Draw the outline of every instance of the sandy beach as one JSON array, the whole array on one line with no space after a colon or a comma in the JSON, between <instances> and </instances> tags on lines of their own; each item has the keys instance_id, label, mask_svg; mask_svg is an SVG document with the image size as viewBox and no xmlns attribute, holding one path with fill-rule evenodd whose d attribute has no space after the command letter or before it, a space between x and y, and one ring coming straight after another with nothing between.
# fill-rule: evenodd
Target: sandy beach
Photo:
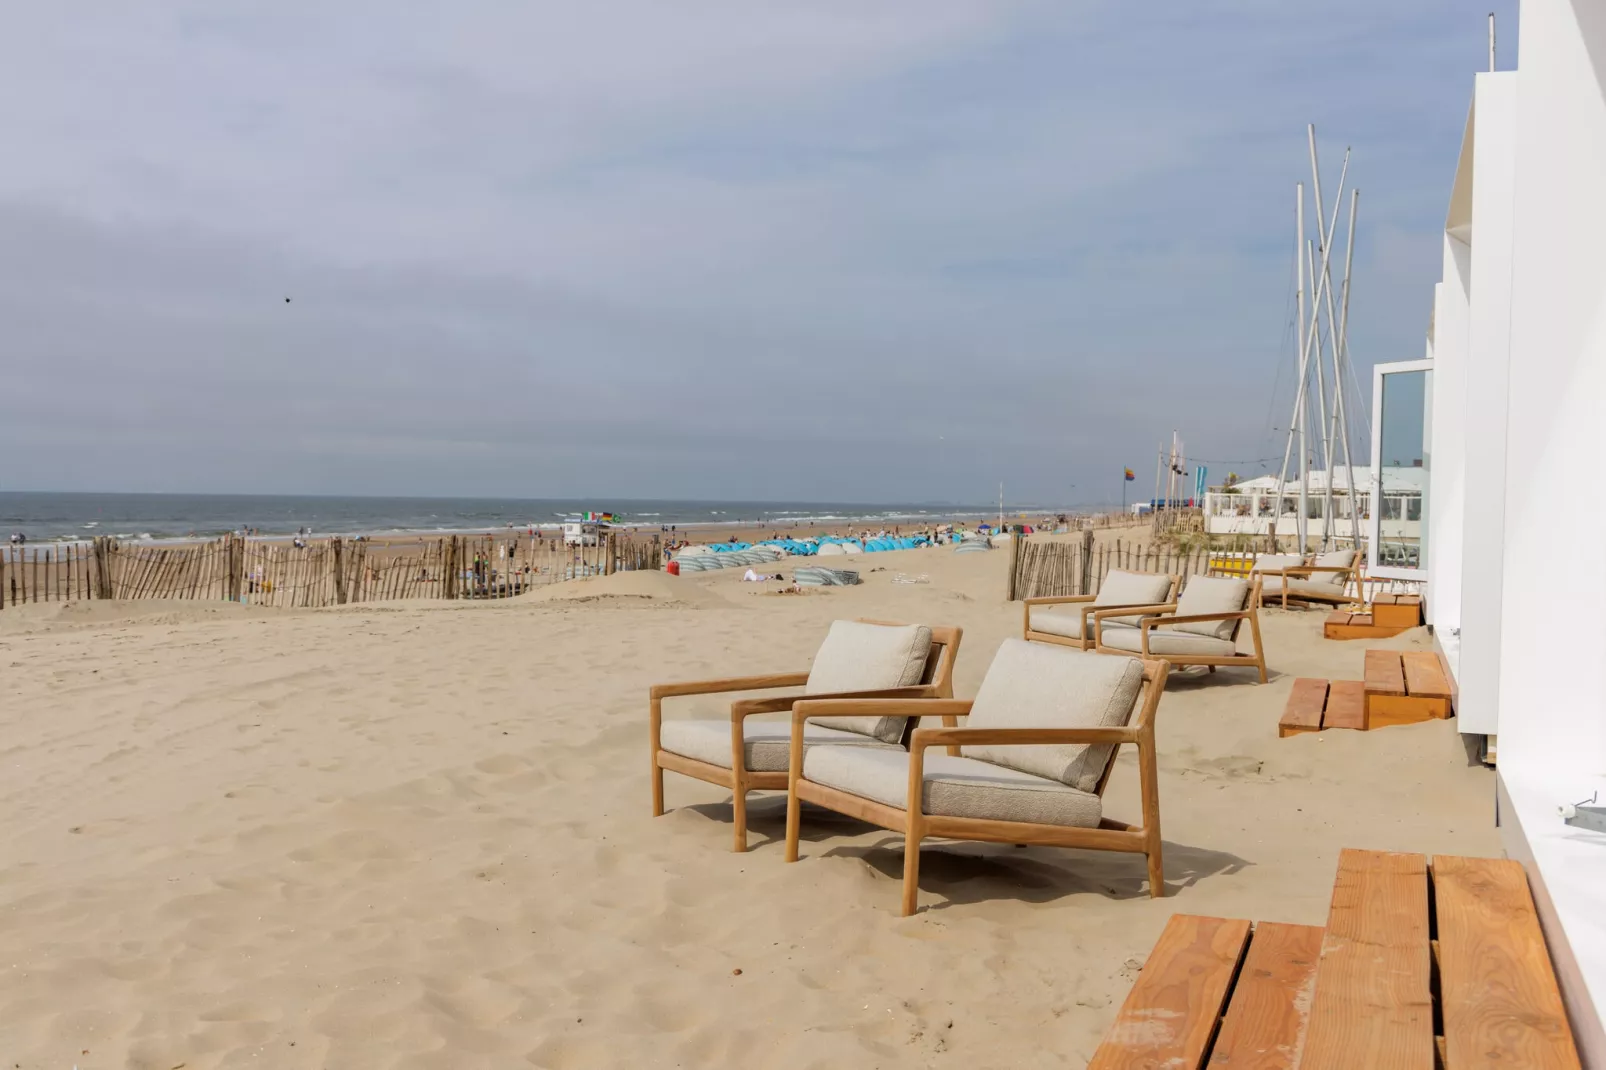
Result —
<instances>
[{"instance_id":1,"label":"sandy beach","mask_svg":"<svg viewBox=\"0 0 1606 1070\"><path fill-rule=\"evenodd\" d=\"M1294 676L1361 677L1363 644L1323 641L1320 612L1262 611L1271 683L1242 670L1175 672L1158 714L1167 898L1148 898L1142 857L976 844L928 844L922 859L921 914L897 918L901 840L850 820L810 811L801 861L782 863L784 795L752 798L753 849L731 854L729 793L671 774L666 817L649 817L646 691L653 682L805 668L832 619L862 617L963 626L955 692L972 696L1001 640L1020 632L1020 606L1003 601L1007 553L961 554L940 548L856 557L864 585L791 596L763 595L732 572L673 578L650 572L571 582L495 604L406 603L299 611L200 603L29 605L0 614L4 738L0 812L9 847L0 863L0 1051L15 1068L200 1068L1057 1067L1081 1065L1098 1042L1165 920L1175 911L1321 924L1342 846L1497 856L1492 773L1469 760L1453 722L1277 739L1276 722ZM1124 753L1105 800L1112 817L1137 816L1137 775ZM725 699L671 701L666 716L723 716ZM1428 636L1413 631L1377 646L1427 647Z\"/></svg>"}]
</instances>

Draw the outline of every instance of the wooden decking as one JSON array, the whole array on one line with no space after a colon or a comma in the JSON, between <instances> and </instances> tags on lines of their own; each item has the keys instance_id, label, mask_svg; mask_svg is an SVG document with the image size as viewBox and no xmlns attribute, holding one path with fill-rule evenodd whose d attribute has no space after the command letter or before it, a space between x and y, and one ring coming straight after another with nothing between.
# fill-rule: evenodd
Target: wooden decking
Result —
<instances>
[{"instance_id":1,"label":"wooden decking","mask_svg":"<svg viewBox=\"0 0 1606 1070\"><path fill-rule=\"evenodd\" d=\"M1475 1067L1574 1070L1580 1065L1521 865L1507 860L1438 857L1430 866L1422 855L1346 850L1341 856L1326 927L1176 915L1171 919L1091 1063L1098 1070L1149 1068L1236 1070L1435 1070L1468 1070Z\"/></svg>"}]
</instances>

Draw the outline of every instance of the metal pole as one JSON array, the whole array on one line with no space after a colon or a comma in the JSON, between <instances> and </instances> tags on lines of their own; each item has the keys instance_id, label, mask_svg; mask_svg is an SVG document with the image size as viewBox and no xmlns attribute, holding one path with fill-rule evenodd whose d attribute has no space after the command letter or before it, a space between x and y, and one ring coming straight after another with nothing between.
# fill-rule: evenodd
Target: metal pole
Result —
<instances>
[{"instance_id":1,"label":"metal pole","mask_svg":"<svg viewBox=\"0 0 1606 1070\"><path fill-rule=\"evenodd\" d=\"M1337 343L1335 350L1335 376L1340 382L1336 417L1338 421L1349 489L1352 526L1352 541L1358 552L1360 543L1359 498L1354 476L1347 416L1345 412L1342 370L1348 365L1347 326L1356 219L1358 207L1358 190L1353 190L1348 230L1342 300ZM1378 503L1374 503L1374 508L1380 507ZM1373 475L1380 477L1380 472Z\"/></svg>"},{"instance_id":2,"label":"metal pole","mask_svg":"<svg viewBox=\"0 0 1606 1070\"><path fill-rule=\"evenodd\" d=\"M1491 12L1488 17L1489 59L1489 71L1493 73L1496 69L1496 18L1495 13Z\"/></svg>"},{"instance_id":3,"label":"metal pole","mask_svg":"<svg viewBox=\"0 0 1606 1070\"><path fill-rule=\"evenodd\" d=\"M1326 347L1321 333L1318 328L1312 363L1316 381L1316 392L1318 404L1317 419L1318 436L1321 440L1322 450L1320 457L1320 466L1330 470L1328 441L1326 437L1327 417L1326 383L1322 360ZM1307 254L1314 276L1314 251L1308 242ZM1330 518L1331 506L1330 487L1324 499ZM1325 528L1322 537L1322 550L1328 549ZM1320 308L1312 308L1313 318L1320 318ZM1331 302L1330 290L1323 286L1324 294Z\"/></svg>"},{"instance_id":4,"label":"metal pole","mask_svg":"<svg viewBox=\"0 0 1606 1070\"><path fill-rule=\"evenodd\" d=\"M1305 312L1304 199L1302 182L1296 184L1296 206L1297 324L1297 336L1301 343L1296 395L1273 507L1273 513L1268 532L1275 548L1277 544L1283 498L1286 486L1290 458L1305 402L1306 375Z\"/></svg>"}]
</instances>

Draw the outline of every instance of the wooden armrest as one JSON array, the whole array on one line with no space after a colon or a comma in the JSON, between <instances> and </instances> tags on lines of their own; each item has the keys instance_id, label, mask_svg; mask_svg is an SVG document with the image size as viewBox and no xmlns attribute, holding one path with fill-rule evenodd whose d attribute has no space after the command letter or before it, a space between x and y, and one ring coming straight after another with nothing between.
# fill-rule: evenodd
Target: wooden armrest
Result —
<instances>
[{"instance_id":1,"label":"wooden armrest","mask_svg":"<svg viewBox=\"0 0 1606 1070\"><path fill-rule=\"evenodd\" d=\"M1124 606L1118 606L1101 609L1093 614L1095 620L1100 621L1106 618L1121 616L1144 615L1155 615L1174 612L1178 605L1174 603L1148 605L1140 604Z\"/></svg>"},{"instance_id":2,"label":"wooden armrest","mask_svg":"<svg viewBox=\"0 0 1606 1070\"><path fill-rule=\"evenodd\" d=\"M1171 624L1246 619L1249 615L1248 611L1236 611L1216 614L1195 614L1178 616L1156 617L1147 617L1139 621L1139 627L1144 630L1149 630L1158 625L1167 625Z\"/></svg>"},{"instance_id":3,"label":"wooden armrest","mask_svg":"<svg viewBox=\"0 0 1606 1070\"><path fill-rule=\"evenodd\" d=\"M919 728L912 735L911 752L929 746L952 745L998 745L1096 743L1137 743L1140 736L1139 729L1130 727L1106 728Z\"/></svg>"},{"instance_id":4,"label":"wooden armrest","mask_svg":"<svg viewBox=\"0 0 1606 1070\"><path fill-rule=\"evenodd\" d=\"M1097 595L1078 595L1074 596L1047 596L1035 597L1022 600L1023 605L1028 606L1049 605L1088 602L1092 602Z\"/></svg>"},{"instance_id":5,"label":"wooden armrest","mask_svg":"<svg viewBox=\"0 0 1606 1070\"><path fill-rule=\"evenodd\" d=\"M941 697L933 685L912 685L906 687L835 693L810 696L808 702L852 700L919 701L931 701ZM788 695L735 700L731 706L731 719L736 722L756 714L782 712L792 709L794 705L804 700L802 696Z\"/></svg>"},{"instance_id":6,"label":"wooden armrest","mask_svg":"<svg viewBox=\"0 0 1606 1070\"><path fill-rule=\"evenodd\" d=\"M784 687L801 686L807 682L809 673L805 671L745 677L727 678L651 685L650 698L654 699Z\"/></svg>"},{"instance_id":7,"label":"wooden armrest","mask_svg":"<svg viewBox=\"0 0 1606 1070\"><path fill-rule=\"evenodd\" d=\"M1280 571L1285 575L1309 575L1320 572L1333 572L1346 573L1354 571L1354 566L1293 566Z\"/></svg>"},{"instance_id":8,"label":"wooden armrest","mask_svg":"<svg viewBox=\"0 0 1606 1070\"><path fill-rule=\"evenodd\" d=\"M865 716L961 716L970 714L972 700L962 700L935 698L847 698L841 697L811 698L793 703L793 722L814 718Z\"/></svg>"}]
</instances>

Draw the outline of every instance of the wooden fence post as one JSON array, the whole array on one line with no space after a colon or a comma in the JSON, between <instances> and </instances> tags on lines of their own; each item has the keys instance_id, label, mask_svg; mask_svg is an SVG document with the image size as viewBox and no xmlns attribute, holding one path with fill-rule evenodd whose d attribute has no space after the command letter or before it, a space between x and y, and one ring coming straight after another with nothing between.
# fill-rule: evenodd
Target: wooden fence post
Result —
<instances>
[{"instance_id":1,"label":"wooden fence post","mask_svg":"<svg viewBox=\"0 0 1606 1070\"><path fill-rule=\"evenodd\" d=\"M1018 533L1010 535L1010 557L1006 595L1006 601L1015 601L1018 585L1017 569L1020 556L1020 542L1023 536Z\"/></svg>"},{"instance_id":2,"label":"wooden fence post","mask_svg":"<svg viewBox=\"0 0 1606 1070\"><path fill-rule=\"evenodd\" d=\"M339 537L333 537L330 542L332 560L334 591L336 604L342 605L346 604L346 585L342 541Z\"/></svg>"},{"instance_id":3,"label":"wooden fence post","mask_svg":"<svg viewBox=\"0 0 1606 1070\"><path fill-rule=\"evenodd\" d=\"M1092 554L1094 542L1094 532L1090 529L1084 529L1082 533L1079 585L1075 593L1080 595L1090 593L1093 562Z\"/></svg>"}]
</instances>

